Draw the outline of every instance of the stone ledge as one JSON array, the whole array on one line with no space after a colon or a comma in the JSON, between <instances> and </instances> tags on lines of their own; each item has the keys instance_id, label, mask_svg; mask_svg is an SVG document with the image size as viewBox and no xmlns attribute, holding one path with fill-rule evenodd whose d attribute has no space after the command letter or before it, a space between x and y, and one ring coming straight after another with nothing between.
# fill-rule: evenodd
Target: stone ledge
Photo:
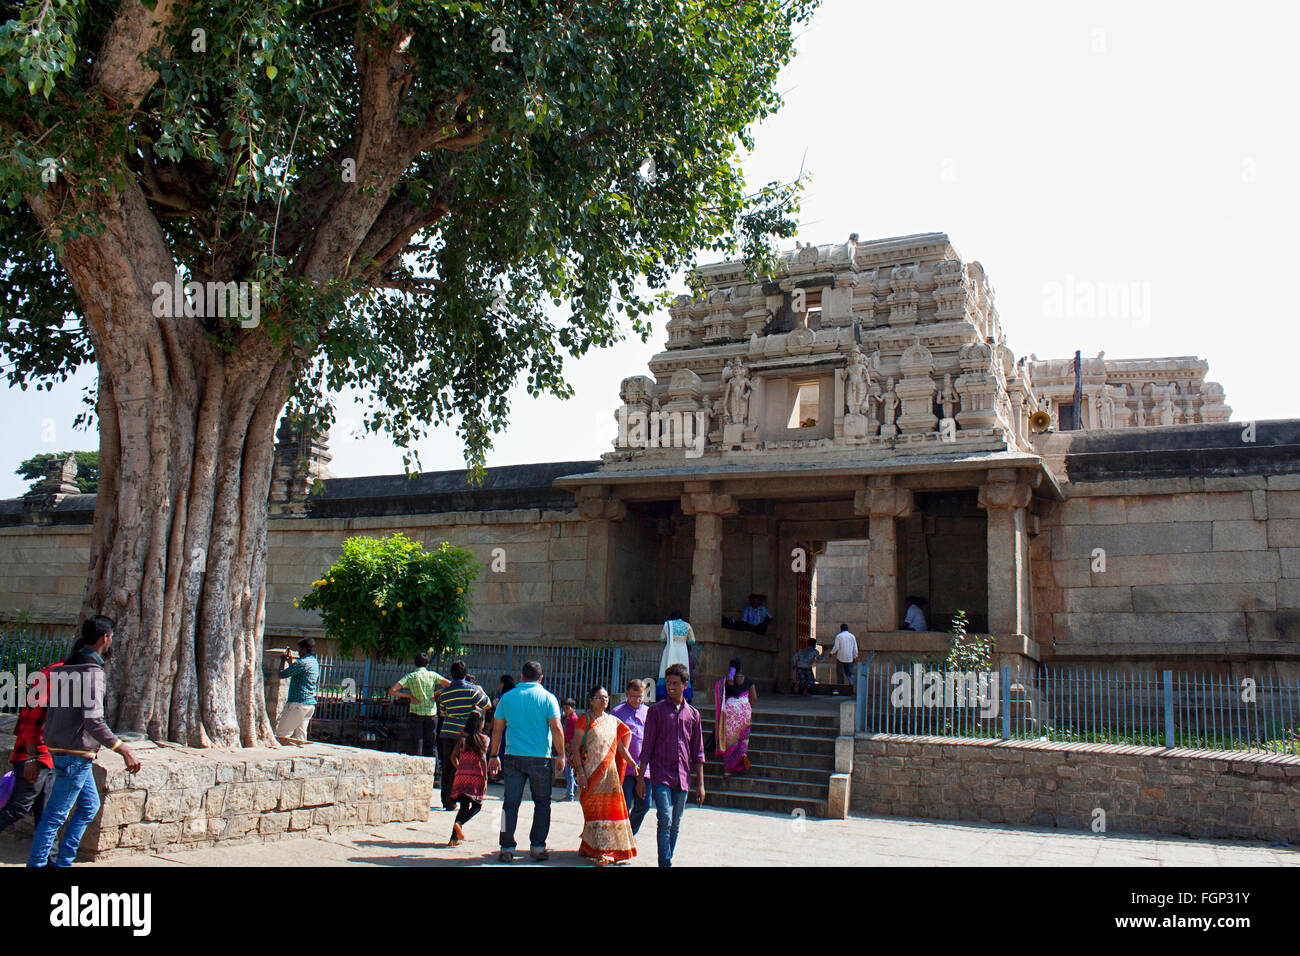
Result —
<instances>
[{"instance_id":1,"label":"stone ledge","mask_svg":"<svg viewBox=\"0 0 1300 956\"><path fill-rule=\"evenodd\" d=\"M80 855L85 858L141 852L170 852L220 844L270 841L289 836L327 834L344 827L427 820L435 782L433 759L318 743L295 747L230 750L189 748L145 741L129 743L143 764L140 773L128 774L119 758L104 751L92 770L103 801L101 811L84 836ZM33 822L28 818L10 831L18 838L30 838ZM12 745L12 735L0 733L0 748Z\"/></svg>"},{"instance_id":2,"label":"stone ledge","mask_svg":"<svg viewBox=\"0 0 1300 956\"><path fill-rule=\"evenodd\" d=\"M1230 764L1236 762L1252 764L1278 764L1300 768L1300 756L1255 752L1245 752L1153 747L1146 746L1034 740L1006 740L990 738L967 738L869 733L857 733L854 738L859 742L872 741L890 744L939 744L949 747L978 747L1012 750L1111 754L1167 758L1191 758L1212 760Z\"/></svg>"}]
</instances>

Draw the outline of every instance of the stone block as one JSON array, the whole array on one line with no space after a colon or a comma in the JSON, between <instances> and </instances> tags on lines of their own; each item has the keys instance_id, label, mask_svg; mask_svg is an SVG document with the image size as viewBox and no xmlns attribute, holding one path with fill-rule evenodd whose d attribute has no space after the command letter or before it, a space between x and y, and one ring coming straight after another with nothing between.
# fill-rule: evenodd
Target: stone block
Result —
<instances>
[{"instance_id":1,"label":"stone block","mask_svg":"<svg viewBox=\"0 0 1300 956\"><path fill-rule=\"evenodd\" d=\"M289 811L298 809L303 806L305 780L299 779L295 780L285 780L280 785L280 791L275 809L281 811Z\"/></svg>"},{"instance_id":2,"label":"stone block","mask_svg":"<svg viewBox=\"0 0 1300 956\"><path fill-rule=\"evenodd\" d=\"M1130 612L1134 610L1132 589L1128 587L1116 587L1097 586L1084 588L1068 588L1062 590L1064 610L1069 613ZM1105 575L1096 575L1099 580Z\"/></svg>"},{"instance_id":3,"label":"stone block","mask_svg":"<svg viewBox=\"0 0 1300 956\"><path fill-rule=\"evenodd\" d=\"M103 799L103 807L99 823L102 828L113 828L140 822L144 819L144 811L148 794L143 790L116 790L108 793Z\"/></svg>"},{"instance_id":4,"label":"stone block","mask_svg":"<svg viewBox=\"0 0 1300 956\"><path fill-rule=\"evenodd\" d=\"M277 781L263 781L253 785L253 809L259 812L275 809L280 798L282 783Z\"/></svg>"},{"instance_id":5,"label":"stone block","mask_svg":"<svg viewBox=\"0 0 1300 956\"><path fill-rule=\"evenodd\" d=\"M291 816L290 812L271 812L262 814L259 823L259 833L268 835L284 833L288 830Z\"/></svg>"},{"instance_id":6,"label":"stone block","mask_svg":"<svg viewBox=\"0 0 1300 956\"><path fill-rule=\"evenodd\" d=\"M1281 548L1279 551L1281 578L1300 578L1300 547L1293 548Z\"/></svg>"},{"instance_id":7,"label":"stone block","mask_svg":"<svg viewBox=\"0 0 1300 956\"><path fill-rule=\"evenodd\" d=\"M1272 551L1249 551L1245 552L1217 552L1186 554L1155 554L1112 557L1108 559L1106 573L1095 577L1111 586L1127 585L1140 586L1175 584L1229 583L1273 581L1279 577L1280 565L1278 554Z\"/></svg>"},{"instance_id":8,"label":"stone block","mask_svg":"<svg viewBox=\"0 0 1300 956\"><path fill-rule=\"evenodd\" d=\"M1053 559L1058 561L1084 557L1090 561L1096 549L1102 549L1108 558L1124 555L1171 554L1211 551L1212 538L1210 522L1171 521L1167 522L1133 523L1121 525L1074 526L1063 527L1053 534Z\"/></svg>"},{"instance_id":9,"label":"stone block","mask_svg":"<svg viewBox=\"0 0 1300 956\"><path fill-rule=\"evenodd\" d=\"M334 803L338 782L336 777L319 777L309 779L302 782L302 793L300 807L316 807Z\"/></svg>"},{"instance_id":10,"label":"stone block","mask_svg":"<svg viewBox=\"0 0 1300 956\"><path fill-rule=\"evenodd\" d=\"M1265 522L1253 520L1217 521L1212 523L1212 551L1242 551L1263 550L1267 548L1267 531Z\"/></svg>"},{"instance_id":11,"label":"stone block","mask_svg":"<svg viewBox=\"0 0 1300 956\"><path fill-rule=\"evenodd\" d=\"M176 790L155 790L149 792L143 806L142 820L146 822L172 822L180 819L182 813L183 799L183 792Z\"/></svg>"},{"instance_id":12,"label":"stone block","mask_svg":"<svg viewBox=\"0 0 1300 956\"><path fill-rule=\"evenodd\" d=\"M1300 519L1270 519L1267 523L1267 540L1269 548L1300 548Z\"/></svg>"},{"instance_id":13,"label":"stone block","mask_svg":"<svg viewBox=\"0 0 1300 956\"><path fill-rule=\"evenodd\" d=\"M1132 610L1139 614L1151 614L1173 612L1215 612L1273 610L1276 605L1275 584L1270 583L1254 583L1147 586L1132 588Z\"/></svg>"},{"instance_id":14,"label":"stone block","mask_svg":"<svg viewBox=\"0 0 1300 956\"><path fill-rule=\"evenodd\" d=\"M1269 489L1266 493L1268 514L1270 518L1283 519L1300 519L1300 486L1287 490L1276 488L1270 483ZM1300 478L1300 474L1284 477ZM1285 476L1272 476L1279 479Z\"/></svg>"},{"instance_id":15,"label":"stone block","mask_svg":"<svg viewBox=\"0 0 1300 956\"><path fill-rule=\"evenodd\" d=\"M1127 522L1131 524L1166 523L1189 521L1202 522L1211 520L1210 504L1205 493L1170 494L1149 494L1134 490L1125 500ZM1222 496L1210 495L1217 500Z\"/></svg>"},{"instance_id":16,"label":"stone block","mask_svg":"<svg viewBox=\"0 0 1300 956\"><path fill-rule=\"evenodd\" d=\"M299 809L290 811L289 831L305 830L310 827L312 823L312 815L313 811L310 809Z\"/></svg>"}]
</instances>

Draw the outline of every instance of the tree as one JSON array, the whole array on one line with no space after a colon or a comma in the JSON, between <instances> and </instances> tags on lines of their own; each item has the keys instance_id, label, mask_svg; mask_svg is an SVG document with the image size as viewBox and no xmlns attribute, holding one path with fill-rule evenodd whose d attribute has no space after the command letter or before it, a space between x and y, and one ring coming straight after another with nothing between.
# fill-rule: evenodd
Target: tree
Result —
<instances>
[{"instance_id":1,"label":"tree","mask_svg":"<svg viewBox=\"0 0 1300 956\"><path fill-rule=\"evenodd\" d=\"M274 744L262 694L261 657L267 503L275 424L282 408L326 428L331 391L363 385L371 401L365 423L407 448L433 424L455 421L476 469L507 413L507 386L524 373L530 392L568 395L562 359L618 340L624 315L642 338L672 275L705 249L770 263L772 238L792 235L798 183L747 190L738 165L752 126L780 105L774 82L816 0L401 0L366 4L349 0L19 0L0 29L0 193L12 211L0 225L0 353L11 385L47 384L90 360L97 364L101 475L83 610L114 616L124 637L110 681L109 708L115 726L193 745Z\"/></svg>"},{"instance_id":2,"label":"tree","mask_svg":"<svg viewBox=\"0 0 1300 956\"><path fill-rule=\"evenodd\" d=\"M357 536L346 539L338 560L295 605L305 609L319 611L326 633L339 639L340 650L347 656L359 651L375 659L407 659L424 650L434 656L459 649L459 636L468 626L471 591L479 570L471 552L444 542L431 553L399 532L383 539Z\"/></svg>"},{"instance_id":3,"label":"tree","mask_svg":"<svg viewBox=\"0 0 1300 956\"><path fill-rule=\"evenodd\" d=\"M34 482L44 478L47 461L57 458L64 461L70 454L74 455L78 469L75 482L82 494L95 494L98 486L98 473L99 451L86 451L66 452L42 453L23 461L14 472L26 480Z\"/></svg>"}]
</instances>

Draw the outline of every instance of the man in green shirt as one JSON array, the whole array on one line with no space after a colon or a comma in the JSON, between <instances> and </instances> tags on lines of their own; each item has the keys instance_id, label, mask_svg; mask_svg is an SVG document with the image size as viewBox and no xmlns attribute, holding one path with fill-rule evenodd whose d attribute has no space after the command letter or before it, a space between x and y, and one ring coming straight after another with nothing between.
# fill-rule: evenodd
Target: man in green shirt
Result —
<instances>
[{"instance_id":1,"label":"man in green shirt","mask_svg":"<svg viewBox=\"0 0 1300 956\"><path fill-rule=\"evenodd\" d=\"M408 700L412 735L412 751L414 755L431 757L437 754L436 702L435 695L438 690L451 682L428 667L430 657L425 653L418 653L414 659L415 669L396 682L389 692L390 696Z\"/></svg>"}]
</instances>

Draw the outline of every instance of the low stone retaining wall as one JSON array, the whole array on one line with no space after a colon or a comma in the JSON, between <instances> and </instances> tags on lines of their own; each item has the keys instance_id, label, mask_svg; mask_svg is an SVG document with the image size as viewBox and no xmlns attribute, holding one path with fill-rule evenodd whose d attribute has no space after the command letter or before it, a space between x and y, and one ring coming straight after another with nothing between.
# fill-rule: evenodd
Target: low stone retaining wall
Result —
<instances>
[{"instance_id":1,"label":"low stone retaining wall","mask_svg":"<svg viewBox=\"0 0 1300 956\"><path fill-rule=\"evenodd\" d=\"M102 751L93 771L104 805L83 839L80 856L88 858L142 851L157 853L225 844L268 842L288 837L321 836L342 827L428 820L435 779L433 759L317 743L280 749L204 750L133 741L129 744L144 765L138 774L128 775L119 756ZM30 817L10 830L18 839L29 840L34 825ZM12 746L12 737L0 734L0 751L7 753Z\"/></svg>"},{"instance_id":2,"label":"low stone retaining wall","mask_svg":"<svg viewBox=\"0 0 1300 956\"><path fill-rule=\"evenodd\" d=\"M1105 832L1167 833L1201 837L1253 839L1300 844L1300 757L1089 744L947 739L865 733L856 737L850 805L854 812L958 820L969 820L1091 830L1099 808L1105 812Z\"/></svg>"}]
</instances>

